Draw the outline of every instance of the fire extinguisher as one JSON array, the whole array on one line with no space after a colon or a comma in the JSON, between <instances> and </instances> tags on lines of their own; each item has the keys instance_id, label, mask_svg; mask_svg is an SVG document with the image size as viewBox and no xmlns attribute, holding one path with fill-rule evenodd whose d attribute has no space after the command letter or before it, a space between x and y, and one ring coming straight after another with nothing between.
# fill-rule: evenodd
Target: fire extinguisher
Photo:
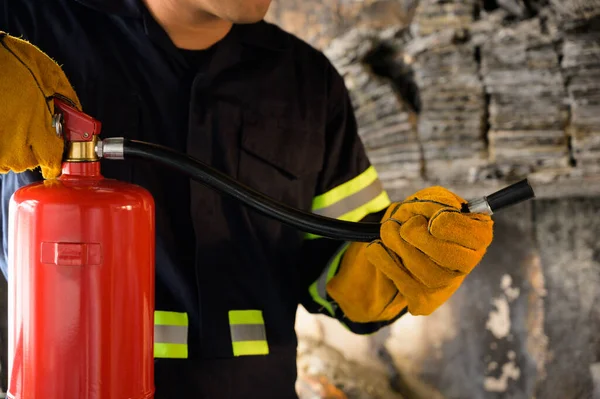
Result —
<instances>
[{"instance_id":1,"label":"fire extinguisher","mask_svg":"<svg viewBox=\"0 0 600 399\"><path fill-rule=\"evenodd\" d=\"M55 99L57 133L65 139L67 149L60 178L22 187L12 195L9 211L9 397L15 399L149 399L154 397L153 341L154 337L154 201L149 192L139 186L105 178L100 174L99 159L144 158L175 170L243 203L256 211L303 231L327 238L351 241L369 242L379 237L380 223L354 223L332 219L299 210L273 200L193 158L158 145L121 138L99 139L101 123L59 99ZM463 211L491 214L501 209L534 197L534 192L526 179L493 194L465 203Z\"/></svg>"},{"instance_id":2,"label":"fire extinguisher","mask_svg":"<svg viewBox=\"0 0 600 399\"><path fill-rule=\"evenodd\" d=\"M154 226L154 202L150 193L141 187L103 177L95 150L102 124L57 99L57 127L66 140L67 148L60 178L22 187L13 194L9 207L9 259L8 302L9 332L8 397L16 399L145 399L154 397L153 338L155 233Z\"/></svg>"}]
</instances>

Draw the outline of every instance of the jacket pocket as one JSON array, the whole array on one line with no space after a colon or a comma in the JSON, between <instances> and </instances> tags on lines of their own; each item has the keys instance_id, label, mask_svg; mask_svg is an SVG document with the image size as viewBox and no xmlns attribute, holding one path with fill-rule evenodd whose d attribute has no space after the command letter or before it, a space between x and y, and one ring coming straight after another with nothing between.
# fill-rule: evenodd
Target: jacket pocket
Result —
<instances>
[{"instance_id":1,"label":"jacket pocket","mask_svg":"<svg viewBox=\"0 0 600 399\"><path fill-rule=\"evenodd\" d=\"M243 124L240 141L240 158L238 170L238 177L241 182L255 189L272 198L293 206L304 208L310 205L318 177L323 165L324 147L322 136L319 131L310 127L308 123L298 120L269 116L252 111L244 111L243 116Z\"/></svg>"}]
</instances>

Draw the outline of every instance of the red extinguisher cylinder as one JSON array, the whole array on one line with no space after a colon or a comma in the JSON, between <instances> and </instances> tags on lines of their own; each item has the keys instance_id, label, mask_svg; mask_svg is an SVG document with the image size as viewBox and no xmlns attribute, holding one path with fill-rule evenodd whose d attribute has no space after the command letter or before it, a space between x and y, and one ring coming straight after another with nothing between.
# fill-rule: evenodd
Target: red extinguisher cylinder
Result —
<instances>
[{"instance_id":1,"label":"red extinguisher cylinder","mask_svg":"<svg viewBox=\"0 0 600 399\"><path fill-rule=\"evenodd\" d=\"M136 185L105 178L101 175L99 162L64 162L61 178L32 184L17 190L12 197L9 210L9 397L15 399L146 399L154 397L154 367L153 350L155 230L154 221L154 201L149 192Z\"/></svg>"}]
</instances>

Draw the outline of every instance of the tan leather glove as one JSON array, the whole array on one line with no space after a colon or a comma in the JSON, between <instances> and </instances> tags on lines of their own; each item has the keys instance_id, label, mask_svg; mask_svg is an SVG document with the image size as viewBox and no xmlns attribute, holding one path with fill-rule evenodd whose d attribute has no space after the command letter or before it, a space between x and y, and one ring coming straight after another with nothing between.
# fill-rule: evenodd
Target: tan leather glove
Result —
<instances>
[{"instance_id":1,"label":"tan leather glove","mask_svg":"<svg viewBox=\"0 0 600 399\"><path fill-rule=\"evenodd\" d=\"M459 287L465 278L481 260L493 238L493 222L488 215L461 213L461 205L466 201L442 187L432 187L418 192L401 203L391 204L382 220L381 239L370 243L352 243L343 257L337 274L328 282L327 292L338 304L350 320L357 322L385 321L394 318L405 306L412 315L429 315L446 301Z\"/></svg>"},{"instance_id":2,"label":"tan leather glove","mask_svg":"<svg viewBox=\"0 0 600 399\"><path fill-rule=\"evenodd\" d=\"M11 171L19 173L40 166L44 178L50 179L60 175L64 141L57 136L52 124L54 109L52 97L58 95L69 100L81 111L81 106L76 94L59 65L32 44L0 31L0 173Z\"/></svg>"}]
</instances>

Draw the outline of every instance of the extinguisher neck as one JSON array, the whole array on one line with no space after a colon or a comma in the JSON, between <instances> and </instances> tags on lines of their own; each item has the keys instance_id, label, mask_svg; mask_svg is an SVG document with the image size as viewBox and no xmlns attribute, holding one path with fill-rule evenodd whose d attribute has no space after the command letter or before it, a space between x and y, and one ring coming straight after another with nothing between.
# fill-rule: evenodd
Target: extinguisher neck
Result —
<instances>
[{"instance_id":1,"label":"extinguisher neck","mask_svg":"<svg viewBox=\"0 0 600 399\"><path fill-rule=\"evenodd\" d=\"M99 179L103 178L100 168L100 161L84 162L76 162L66 161L62 163L62 172L61 179L78 178L86 178Z\"/></svg>"}]
</instances>

